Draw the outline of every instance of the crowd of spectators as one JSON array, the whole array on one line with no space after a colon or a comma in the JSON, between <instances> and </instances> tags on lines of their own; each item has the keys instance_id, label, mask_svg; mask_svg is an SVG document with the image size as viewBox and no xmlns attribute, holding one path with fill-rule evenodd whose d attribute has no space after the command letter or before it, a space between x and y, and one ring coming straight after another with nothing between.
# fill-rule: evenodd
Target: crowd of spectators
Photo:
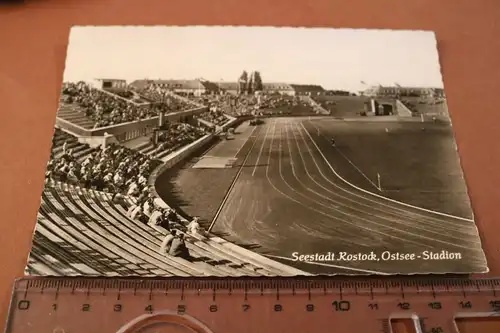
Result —
<instances>
[{"instance_id":1,"label":"crowd of spectators","mask_svg":"<svg viewBox=\"0 0 500 333\"><path fill-rule=\"evenodd\" d=\"M121 97L140 104L143 103L149 103L150 101L137 94L132 91L128 90L124 91L116 91L115 94Z\"/></svg>"},{"instance_id":2,"label":"crowd of spectators","mask_svg":"<svg viewBox=\"0 0 500 333\"><path fill-rule=\"evenodd\" d=\"M156 116L161 109L161 106L154 105L142 106L137 106L122 99L116 97L109 93L95 89L82 82L76 83L66 83L62 90L63 103L70 104L74 104L78 105L88 118L92 119L95 123L95 128L114 125L122 123L129 122Z\"/></svg>"},{"instance_id":3,"label":"crowd of spectators","mask_svg":"<svg viewBox=\"0 0 500 333\"><path fill-rule=\"evenodd\" d=\"M156 143L154 137L151 138L151 141L155 147L156 154L166 151L173 151L181 147L189 144L209 133L207 129L201 126L197 127L186 123L172 123L167 121L163 124L158 133Z\"/></svg>"},{"instance_id":4,"label":"crowd of spectators","mask_svg":"<svg viewBox=\"0 0 500 333\"><path fill-rule=\"evenodd\" d=\"M62 92L62 102L68 104L75 104L79 106L81 111L89 118L95 122L94 128L109 126L117 124L145 119L156 116L161 112L166 113L179 111L194 108L188 102L170 95L157 96L158 92L146 90L145 94L154 95L142 97L138 94L131 91L116 92L112 94L101 90L95 89L83 82L77 83L65 83ZM150 99L155 102L151 102L145 98ZM142 105L137 105L134 103L142 103ZM128 103L125 99L131 100Z\"/></svg>"},{"instance_id":5,"label":"crowd of spectators","mask_svg":"<svg viewBox=\"0 0 500 333\"><path fill-rule=\"evenodd\" d=\"M224 113L215 106L212 107L210 107L209 111L203 113L198 115L199 116L197 117L202 119L218 126L221 126L229 120L224 116Z\"/></svg>"},{"instance_id":6,"label":"crowd of spectators","mask_svg":"<svg viewBox=\"0 0 500 333\"><path fill-rule=\"evenodd\" d=\"M152 86L149 86L144 89L138 90L141 95L157 103L163 104L167 105L170 110L170 112L174 112L191 109L199 107L188 99L177 95L175 97L165 89L160 88Z\"/></svg>"},{"instance_id":7,"label":"crowd of spectators","mask_svg":"<svg viewBox=\"0 0 500 333\"><path fill-rule=\"evenodd\" d=\"M65 143L61 154L57 157L53 154L48 162L46 174L46 178L101 191L105 191L117 193L122 193L132 197L137 197L143 192L147 190L147 181L150 174L154 168L158 166L161 162L152 159L145 155L133 150L114 144L109 145L104 149L99 149L79 160L73 156L72 151L67 149Z\"/></svg>"},{"instance_id":8,"label":"crowd of spectators","mask_svg":"<svg viewBox=\"0 0 500 333\"><path fill-rule=\"evenodd\" d=\"M217 95L195 96L190 97L191 100L199 104L207 106L212 110L216 110L216 112L221 114L224 113L233 116L242 116L251 114L255 109L258 102L257 98L255 96L247 95L237 95L227 94L225 95Z\"/></svg>"},{"instance_id":9,"label":"crowd of spectators","mask_svg":"<svg viewBox=\"0 0 500 333\"><path fill-rule=\"evenodd\" d=\"M193 260L185 243L184 231L189 236L204 237L196 218L188 224L174 209L161 207L155 202L148 183L149 178L154 169L160 165L161 161L152 158L155 154L148 155L116 144L108 144L105 148L99 147L84 157L76 157L66 140L62 146L52 150L51 156L46 169L46 182L57 181L85 188L112 193L112 201L126 209L129 217L149 225L162 227L170 232L167 241L160 250L166 255L182 257L187 260ZM83 83L65 84L62 92L65 103L77 103L89 118L94 119L99 127L156 115L157 111L152 107L143 109L114 96L90 87ZM165 151L173 151L206 135L209 129L184 123L171 123L167 121L159 130L154 143L156 152ZM157 104L167 106L170 111L182 108L192 108L192 104L171 96L166 96L170 102L153 104L156 109ZM125 94L121 97L130 99L138 94ZM131 207L129 198L134 203Z\"/></svg>"},{"instance_id":10,"label":"crowd of spectators","mask_svg":"<svg viewBox=\"0 0 500 333\"><path fill-rule=\"evenodd\" d=\"M213 110L233 116L241 116L252 115L262 113L270 114L279 113L285 113L297 107L308 108L314 107L306 100L302 100L297 97L277 94L263 95L258 96L250 95L235 95L228 94L224 95L207 96L197 97L192 97L192 99L199 103L209 106Z\"/></svg>"},{"instance_id":11,"label":"crowd of spectators","mask_svg":"<svg viewBox=\"0 0 500 333\"><path fill-rule=\"evenodd\" d=\"M197 218L188 223L180 217L174 209L161 207L156 203L148 185L148 179L152 171L161 164L161 162L131 149L115 144L108 145L105 149L98 149L92 153L80 159L74 157L66 141L62 146L62 152L52 153L47 166L46 181L60 181L68 184L90 189L112 193L111 199L116 205L120 205L126 210L129 217L154 227L159 226L170 232L160 250L166 255L181 257L187 260L193 260L185 243L185 237L182 232L198 238L204 237L204 232L199 225ZM165 143L169 142L173 145L183 144L203 134L201 129L185 124L169 124L169 132L162 133L161 139ZM133 199L134 205L127 202L126 197Z\"/></svg>"}]
</instances>

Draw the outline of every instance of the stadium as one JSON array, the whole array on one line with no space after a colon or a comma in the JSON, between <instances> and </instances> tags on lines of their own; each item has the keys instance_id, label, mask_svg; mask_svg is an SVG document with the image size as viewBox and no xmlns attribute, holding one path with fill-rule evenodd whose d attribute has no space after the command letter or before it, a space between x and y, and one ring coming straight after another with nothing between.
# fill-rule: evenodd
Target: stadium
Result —
<instances>
[{"instance_id":1,"label":"stadium","mask_svg":"<svg viewBox=\"0 0 500 333\"><path fill-rule=\"evenodd\" d=\"M410 274L416 271L440 273L482 272L486 264L471 211L443 94L435 89L374 87L362 94L328 90L318 85L263 82L256 72L240 77L236 82L212 82L203 79L183 80L138 80L98 79L87 82L65 82L61 92L50 158L32 248L26 270L27 275L176 276L285 276L328 274ZM368 254L374 251L382 255L428 252L430 260L356 260L355 254ZM344 253L341 258L318 258L317 254ZM300 256L311 255L316 260L296 260ZM441 261L447 255L461 260Z\"/></svg>"}]
</instances>

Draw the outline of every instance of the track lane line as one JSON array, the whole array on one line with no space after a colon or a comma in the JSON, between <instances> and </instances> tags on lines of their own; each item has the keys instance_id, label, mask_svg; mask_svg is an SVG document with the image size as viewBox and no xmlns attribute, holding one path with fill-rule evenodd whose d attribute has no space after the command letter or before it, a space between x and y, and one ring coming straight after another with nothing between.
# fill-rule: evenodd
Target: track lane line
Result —
<instances>
[{"instance_id":1,"label":"track lane line","mask_svg":"<svg viewBox=\"0 0 500 333\"><path fill-rule=\"evenodd\" d=\"M412 220L409 216L389 211L391 210L385 211L379 208L370 206L328 189L319 183L311 176L307 167L307 164L301 152L300 153L299 141L293 133L295 139L297 148L305 170L310 179L320 187L329 193L340 198L351 202L357 205L363 206L382 213L392 215L392 217L386 217L375 215L379 218L391 221L406 226L405 224L400 222L401 219ZM335 183L329 181L329 179L324 175L306 144L310 156L321 176L336 188L343 189ZM451 228L448 226L444 227L440 224L429 222L424 222L433 228L444 229L445 232ZM409 226L415 229L425 231L432 233L441 234L441 233L432 231L428 229L420 228L416 226ZM453 231L464 234L468 236L476 236L476 234L467 233L463 230L453 229ZM351 209L356 210L362 213L370 213L366 211L350 207ZM328 201L332 201L332 199L317 193ZM301 141L305 143L303 136L299 134L302 139ZM479 241L470 241L479 245ZM346 191L349 194L356 196L356 194ZM463 238L453 237L449 237L463 240ZM421 223L423 221L415 220L415 222ZM342 206L347 206L344 204L338 203Z\"/></svg>"},{"instance_id":2,"label":"track lane line","mask_svg":"<svg viewBox=\"0 0 500 333\"><path fill-rule=\"evenodd\" d=\"M470 243L466 246L456 244L415 233L404 230L401 230L385 224L370 220L366 218L354 215L338 209L328 206L301 193L295 189L286 181L283 175L281 161L282 152L279 150L279 167L281 179L285 185L298 195L316 204L326 208L327 210L334 211L352 218L363 221L369 225L374 225L395 231L403 235L413 236L414 240L406 239L377 230L365 226L364 229L386 236L390 238L398 239L405 242L425 247L429 246L418 241L419 240L429 240L436 243L441 243L452 247L459 248L470 249ZM338 218L339 221L342 221L346 224L352 225L358 228L363 228L360 226ZM295 178L297 178L294 170L291 171L294 173Z\"/></svg>"},{"instance_id":3,"label":"track lane line","mask_svg":"<svg viewBox=\"0 0 500 333\"><path fill-rule=\"evenodd\" d=\"M252 173L252 176L254 176L262 153L265 141L266 141L267 137L270 127L269 125L267 128L266 134L262 143L261 148L258 155L257 160L255 163Z\"/></svg>"},{"instance_id":4,"label":"track lane line","mask_svg":"<svg viewBox=\"0 0 500 333\"><path fill-rule=\"evenodd\" d=\"M340 176L334 169L324 155L305 127L301 121L302 128L304 129L310 140L313 144L333 173L341 180L348 185L360 191L383 200L391 202L400 205L415 209L421 211L450 218L455 219L466 221L474 222L474 220L457 216L452 215L427 209L421 207L415 206L399 201L382 196L366 190L359 187L349 182Z\"/></svg>"},{"instance_id":5,"label":"track lane line","mask_svg":"<svg viewBox=\"0 0 500 333\"><path fill-rule=\"evenodd\" d=\"M269 176L268 179L269 182L277 191L290 200L291 200L306 208L317 212L332 219L336 220L348 225L354 226L355 228L362 229L385 236L391 238L397 239L404 242L408 243L412 243L419 246L427 246L419 242L406 239L395 236L378 230L372 229L368 227L355 224L344 220L338 217L329 214L320 210L306 205L302 202L293 198L290 196L277 189L277 187L271 182ZM281 180L287 187L300 196L315 203L328 209L332 209L331 208L321 203L315 201L311 199L307 196L299 192L292 187L284 178L282 173L281 152L278 159L280 176ZM398 231L398 230L393 228L389 226L383 225L379 223L360 218L339 210L333 209L342 214L355 218L364 220L368 223L377 225ZM274 140L274 134L271 143L271 152L272 150L272 144ZM416 235L408 232L402 232L407 234ZM427 238L419 235L415 236L422 238ZM269 154L269 160L271 155Z\"/></svg>"},{"instance_id":6,"label":"track lane line","mask_svg":"<svg viewBox=\"0 0 500 333\"><path fill-rule=\"evenodd\" d=\"M270 157L271 155L269 152L268 157L268 162L266 166L266 177L268 181L268 183L272 186L274 190L286 198L290 200L299 204L300 205L317 212L321 214L331 218L336 219L336 218L322 212L309 207L298 201L292 198L278 189L271 181L269 175ZM363 271L370 274L374 274L374 271L369 270L355 269L358 271ZM274 135L273 135L271 140L270 147L270 152L272 151L272 145L274 141ZM347 267L340 266L338 267L347 270L352 270L351 268ZM388 274L390 273L379 272L375 272L375 275L376 274ZM276 125L276 121L274 121L274 128Z\"/></svg>"},{"instance_id":7,"label":"track lane line","mask_svg":"<svg viewBox=\"0 0 500 333\"><path fill-rule=\"evenodd\" d=\"M316 162L316 158L308 143L312 141L306 139L302 133L307 130L302 129L299 131L302 138L302 142L304 142L312 159L325 180L329 183L342 191L355 196L365 201L371 202L376 205L386 207L395 212L401 212L397 214L405 214L408 216L417 216L422 217L423 221L432 225L441 225L446 224L449 228L454 228L457 226L456 221L444 219L429 215L424 215L417 211L406 210L402 207L399 207L386 202L365 196L360 193L350 192L355 189L348 189L341 186L335 180L331 179L322 172L321 169ZM473 224L469 223L466 225L462 224L458 226L474 233L474 235L478 235L477 227ZM327 168L331 171L330 166L325 164ZM322 157L321 161L325 161Z\"/></svg>"},{"instance_id":8,"label":"track lane line","mask_svg":"<svg viewBox=\"0 0 500 333\"><path fill-rule=\"evenodd\" d=\"M227 201L231 194L233 189L239 178L250 155L253 150L254 147L257 142L258 136L255 138L253 143L246 155L240 166L238 171L221 203L207 231L209 233L210 233L214 226ZM267 135L267 130L266 132L266 137Z\"/></svg>"}]
</instances>

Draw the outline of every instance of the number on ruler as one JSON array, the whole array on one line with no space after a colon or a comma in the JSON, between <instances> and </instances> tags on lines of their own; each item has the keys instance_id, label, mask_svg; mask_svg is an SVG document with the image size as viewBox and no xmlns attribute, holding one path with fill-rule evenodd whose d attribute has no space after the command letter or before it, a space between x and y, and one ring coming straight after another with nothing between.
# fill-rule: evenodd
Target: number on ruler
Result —
<instances>
[{"instance_id":1,"label":"number on ruler","mask_svg":"<svg viewBox=\"0 0 500 333\"><path fill-rule=\"evenodd\" d=\"M248 312L249 308L250 310L250 305L246 304L243 304L242 306L243 312Z\"/></svg>"},{"instance_id":2,"label":"number on ruler","mask_svg":"<svg viewBox=\"0 0 500 333\"><path fill-rule=\"evenodd\" d=\"M184 314L186 311L186 306L184 305L178 305L177 309L177 313L180 314Z\"/></svg>"},{"instance_id":3,"label":"number on ruler","mask_svg":"<svg viewBox=\"0 0 500 333\"><path fill-rule=\"evenodd\" d=\"M442 309L442 306L440 302L432 302L427 305L432 309L438 310Z\"/></svg>"},{"instance_id":4,"label":"number on ruler","mask_svg":"<svg viewBox=\"0 0 500 333\"><path fill-rule=\"evenodd\" d=\"M19 301L18 305L18 309L21 310L28 310L30 306L30 301L28 300L22 300L20 301Z\"/></svg>"},{"instance_id":5,"label":"number on ruler","mask_svg":"<svg viewBox=\"0 0 500 333\"><path fill-rule=\"evenodd\" d=\"M211 305L209 308L210 312L217 312L218 310L218 309L217 305Z\"/></svg>"},{"instance_id":6,"label":"number on ruler","mask_svg":"<svg viewBox=\"0 0 500 333\"><path fill-rule=\"evenodd\" d=\"M307 304L306 307L306 311L309 312L313 312L315 307L314 306L313 304Z\"/></svg>"},{"instance_id":7,"label":"number on ruler","mask_svg":"<svg viewBox=\"0 0 500 333\"><path fill-rule=\"evenodd\" d=\"M52 304L52 308L55 312L57 309L57 304L53 303L55 304Z\"/></svg>"},{"instance_id":8,"label":"number on ruler","mask_svg":"<svg viewBox=\"0 0 500 333\"><path fill-rule=\"evenodd\" d=\"M153 312L153 308L152 305L148 305L145 309L146 312L152 313Z\"/></svg>"},{"instance_id":9,"label":"number on ruler","mask_svg":"<svg viewBox=\"0 0 500 333\"><path fill-rule=\"evenodd\" d=\"M432 329L431 327L430 333L444 333L444 330L440 327L433 327Z\"/></svg>"},{"instance_id":10,"label":"number on ruler","mask_svg":"<svg viewBox=\"0 0 500 333\"><path fill-rule=\"evenodd\" d=\"M275 305L274 306L274 310L275 312L279 312L283 311L283 309L282 305L278 304L277 304Z\"/></svg>"},{"instance_id":11,"label":"number on ruler","mask_svg":"<svg viewBox=\"0 0 500 333\"><path fill-rule=\"evenodd\" d=\"M463 302L465 301L462 301L458 304L462 307L460 308L470 308L468 309L472 308L472 303L469 301Z\"/></svg>"},{"instance_id":12,"label":"number on ruler","mask_svg":"<svg viewBox=\"0 0 500 333\"><path fill-rule=\"evenodd\" d=\"M121 312L122 310L122 305L120 304L115 304L114 307L114 312Z\"/></svg>"},{"instance_id":13,"label":"number on ruler","mask_svg":"<svg viewBox=\"0 0 500 333\"><path fill-rule=\"evenodd\" d=\"M349 311L350 309L350 302L348 301L334 301L333 300L332 305L335 311Z\"/></svg>"},{"instance_id":14,"label":"number on ruler","mask_svg":"<svg viewBox=\"0 0 500 333\"><path fill-rule=\"evenodd\" d=\"M374 310L378 310L378 303L371 303L367 306L371 309Z\"/></svg>"},{"instance_id":15,"label":"number on ruler","mask_svg":"<svg viewBox=\"0 0 500 333\"><path fill-rule=\"evenodd\" d=\"M398 307L404 310L409 310L411 308L410 303L400 303L399 302Z\"/></svg>"},{"instance_id":16,"label":"number on ruler","mask_svg":"<svg viewBox=\"0 0 500 333\"><path fill-rule=\"evenodd\" d=\"M82 311L85 312L89 312L90 310L90 304L83 304L82 307Z\"/></svg>"},{"instance_id":17,"label":"number on ruler","mask_svg":"<svg viewBox=\"0 0 500 333\"><path fill-rule=\"evenodd\" d=\"M491 307L494 311L500 311L500 301L496 300L494 301L490 301L489 303Z\"/></svg>"}]
</instances>

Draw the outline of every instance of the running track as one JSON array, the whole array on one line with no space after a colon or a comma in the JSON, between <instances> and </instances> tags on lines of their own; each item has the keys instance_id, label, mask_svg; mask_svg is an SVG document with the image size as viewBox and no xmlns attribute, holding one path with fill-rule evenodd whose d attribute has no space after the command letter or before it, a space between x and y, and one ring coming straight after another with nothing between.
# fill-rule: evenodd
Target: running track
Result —
<instances>
[{"instance_id":1,"label":"running track","mask_svg":"<svg viewBox=\"0 0 500 333\"><path fill-rule=\"evenodd\" d=\"M267 119L265 124L256 128L239 153L245 155L244 165L213 224L213 231L222 234L230 241L257 244L256 251L287 264L318 274L331 273L358 274L387 273L456 273L481 272L485 270L486 263L475 224L471 220L442 214L395 202L355 187L339 176L327 161L336 156L330 144L322 134L318 136L316 126L306 118ZM290 260L294 251L302 254L336 252L367 253L373 251L379 255L384 251L411 253L419 255L425 250L437 252L444 250L461 254L463 260L367 261L363 262L355 261L304 263Z\"/></svg>"}]
</instances>

